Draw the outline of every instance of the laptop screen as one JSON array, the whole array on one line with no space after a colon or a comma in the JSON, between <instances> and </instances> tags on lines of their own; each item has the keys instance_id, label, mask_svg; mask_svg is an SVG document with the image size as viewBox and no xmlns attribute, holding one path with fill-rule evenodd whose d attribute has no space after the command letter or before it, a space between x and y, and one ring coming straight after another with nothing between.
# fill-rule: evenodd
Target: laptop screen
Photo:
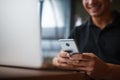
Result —
<instances>
[{"instance_id":1,"label":"laptop screen","mask_svg":"<svg viewBox=\"0 0 120 80\"><path fill-rule=\"evenodd\" d=\"M0 0L0 65L17 66L23 67L38 68L42 65L42 58L40 42L40 34L39 17L39 0Z\"/></svg>"}]
</instances>

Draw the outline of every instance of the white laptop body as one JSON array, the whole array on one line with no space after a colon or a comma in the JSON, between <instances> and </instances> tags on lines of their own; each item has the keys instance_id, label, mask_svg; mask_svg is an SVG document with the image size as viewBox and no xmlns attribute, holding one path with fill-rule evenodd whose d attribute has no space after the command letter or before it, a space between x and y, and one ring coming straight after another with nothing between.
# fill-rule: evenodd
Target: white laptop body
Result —
<instances>
[{"instance_id":1,"label":"white laptop body","mask_svg":"<svg viewBox=\"0 0 120 80\"><path fill-rule=\"evenodd\" d=\"M27 67L30 68L39 68L42 66L42 62L41 45L40 41L41 41L40 33L39 16L39 0L0 0L0 65L11 66Z\"/></svg>"}]
</instances>

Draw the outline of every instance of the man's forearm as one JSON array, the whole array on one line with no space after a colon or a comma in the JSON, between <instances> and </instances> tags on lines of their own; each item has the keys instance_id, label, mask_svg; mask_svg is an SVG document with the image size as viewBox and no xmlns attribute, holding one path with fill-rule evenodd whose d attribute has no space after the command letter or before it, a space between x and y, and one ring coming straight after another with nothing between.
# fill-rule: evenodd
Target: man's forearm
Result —
<instances>
[{"instance_id":1,"label":"man's forearm","mask_svg":"<svg viewBox=\"0 0 120 80\"><path fill-rule=\"evenodd\" d=\"M101 75L101 79L99 80L120 80L120 65L110 64L108 62L109 69L108 73L102 77ZM103 72L104 72L104 71L103 70Z\"/></svg>"}]
</instances>

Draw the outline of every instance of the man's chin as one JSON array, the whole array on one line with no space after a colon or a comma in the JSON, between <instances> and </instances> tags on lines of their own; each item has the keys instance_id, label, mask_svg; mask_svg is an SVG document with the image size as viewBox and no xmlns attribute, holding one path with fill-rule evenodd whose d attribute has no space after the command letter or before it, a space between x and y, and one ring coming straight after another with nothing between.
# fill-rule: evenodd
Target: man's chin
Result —
<instances>
[{"instance_id":1,"label":"man's chin","mask_svg":"<svg viewBox=\"0 0 120 80\"><path fill-rule=\"evenodd\" d=\"M97 13L93 13L89 15L92 17L101 17L101 15Z\"/></svg>"}]
</instances>

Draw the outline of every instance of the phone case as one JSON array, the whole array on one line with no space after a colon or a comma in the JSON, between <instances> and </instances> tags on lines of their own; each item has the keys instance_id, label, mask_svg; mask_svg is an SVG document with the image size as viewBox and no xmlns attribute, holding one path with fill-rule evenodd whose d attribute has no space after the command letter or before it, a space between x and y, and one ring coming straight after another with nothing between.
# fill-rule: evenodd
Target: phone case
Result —
<instances>
[{"instance_id":1,"label":"phone case","mask_svg":"<svg viewBox=\"0 0 120 80\"><path fill-rule=\"evenodd\" d=\"M79 53L78 47L77 46L74 40L75 39L59 39L59 42L62 49L63 50L70 53L70 54Z\"/></svg>"}]
</instances>

